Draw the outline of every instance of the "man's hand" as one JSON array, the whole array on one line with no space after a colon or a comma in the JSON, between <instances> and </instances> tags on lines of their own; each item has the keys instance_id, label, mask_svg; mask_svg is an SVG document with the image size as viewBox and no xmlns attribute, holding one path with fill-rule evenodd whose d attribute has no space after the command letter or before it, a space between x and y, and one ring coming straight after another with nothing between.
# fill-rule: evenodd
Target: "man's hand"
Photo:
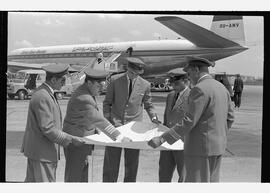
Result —
<instances>
[{"instance_id":1,"label":"man's hand","mask_svg":"<svg viewBox=\"0 0 270 193\"><path fill-rule=\"evenodd\" d=\"M122 142L132 142L132 140L131 139L127 137L123 137L121 141Z\"/></svg>"},{"instance_id":2,"label":"man's hand","mask_svg":"<svg viewBox=\"0 0 270 193\"><path fill-rule=\"evenodd\" d=\"M162 137L160 136L156 137L155 137L150 140L149 142L148 140L148 145L152 147L152 148L156 148L159 147L163 142L164 144L164 141Z\"/></svg>"},{"instance_id":3,"label":"man's hand","mask_svg":"<svg viewBox=\"0 0 270 193\"><path fill-rule=\"evenodd\" d=\"M100 133L101 133L99 129L95 128L94 134L96 134L100 135Z\"/></svg>"},{"instance_id":4,"label":"man's hand","mask_svg":"<svg viewBox=\"0 0 270 193\"><path fill-rule=\"evenodd\" d=\"M116 141L121 142L131 142L133 141L129 138L124 136L125 135L119 134L121 135L117 136Z\"/></svg>"},{"instance_id":5,"label":"man's hand","mask_svg":"<svg viewBox=\"0 0 270 193\"><path fill-rule=\"evenodd\" d=\"M72 144L76 146L80 146L86 143L86 142L83 138L74 136L72 138Z\"/></svg>"}]
</instances>

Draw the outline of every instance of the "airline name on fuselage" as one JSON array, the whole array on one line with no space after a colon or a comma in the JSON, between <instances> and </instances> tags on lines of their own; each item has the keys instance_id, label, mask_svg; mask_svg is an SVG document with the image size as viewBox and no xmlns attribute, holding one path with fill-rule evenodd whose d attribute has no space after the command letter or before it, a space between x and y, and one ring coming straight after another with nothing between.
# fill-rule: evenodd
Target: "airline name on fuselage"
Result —
<instances>
[{"instance_id":1,"label":"airline name on fuselage","mask_svg":"<svg viewBox=\"0 0 270 193\"><path fill-rule=\"evenodd\" d=\"M21 54L24 55L37 54L42 54L46 53L46 50L41 50L37 49L39 50L32 50L26 51L22 51Z\"/></svg>"},{"instance_id":2,"label":"airline name on fuselage","mask_svg":"<svg viewBox=\"0 0 270 193\"><path fill-rule=\"evenodd\" d=\"M232 23L228 24L220 24L219 26L220 28L224 28L228 27L231 28L235 27L239 27L239 23Z\"/></svg>"},{"instance_id":3,"label":"airline name on fuselage","mask_svg":"<svg viewBox=\"0 0 270 193\"><path fill-rule=\"evenodd\" d=\"M72 50L72 52L93 52L100 51L98 52L102 51L106 51L111 50L113 49L113 45L110 45L106 46L91 46L87 47L83 46L84 47L80 46L82 47L78 46L80 47L74 47Z\"/></svg>"}]
</instances>

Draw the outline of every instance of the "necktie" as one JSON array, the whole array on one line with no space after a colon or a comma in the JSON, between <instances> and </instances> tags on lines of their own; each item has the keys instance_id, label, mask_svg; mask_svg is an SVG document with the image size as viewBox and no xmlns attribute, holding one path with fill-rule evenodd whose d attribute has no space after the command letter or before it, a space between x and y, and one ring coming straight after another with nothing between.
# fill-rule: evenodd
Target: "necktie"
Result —
<instances>
[{"instance_id":1,"label":"necktie","mask_svg":"<svg viewBox=\"0 0 270 193\"><path fill-rule=\"evenodd\" d=\"M173 100L172 107L173 108L178 98L179 94L179 92L177 92L177 94L176 92Z\"/></svg>"},{"instance_id":2,"label":"necktie","mask_svg":"<svg viewBox=\"0 0 270 193\"><path fill-rule=\"evenodd\" d=\"M95 102L95 107L97 110L98 111L99 111L96 100L95 96L92 96Z\"/></svg>"},{"instance_id":3,"label":"necktie","mask_svg":"<svg viewBox=\"0 0 270 193\"><path fill-rule=\"evenodd\" d=\"M132 79L130 79L129 88L129 97L130 97L132 90Z\"/></svg>"}]
</instances>

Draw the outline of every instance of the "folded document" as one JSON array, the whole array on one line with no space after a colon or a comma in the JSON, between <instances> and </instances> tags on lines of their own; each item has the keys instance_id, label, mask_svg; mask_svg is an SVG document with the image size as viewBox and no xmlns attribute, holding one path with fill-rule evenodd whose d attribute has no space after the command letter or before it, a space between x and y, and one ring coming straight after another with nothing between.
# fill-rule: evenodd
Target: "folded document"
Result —
<instances>
[{"instance_id":1,"label":"folded document","mask_svg":"<svg viewBox=\"0 0 270 193\"><path fill-rule=\"evenodd\" d=\"M171 145L166 142L164 143L159 147L155 149L151 147L146 143L154 137L162 135L164 132L169 130L170 129L161 124L157 126L156 124L150 123L140 122L136 121L132 121L122 126L116 128L121 132L122 136L123 135L130 138L133 142L122 142L114 141L107 136L103 133L87 136L85 138L87 142L87 144L92 144L105 146L109 146L125 148L137 149L154 150L183 150L183 142L180 138L178 141Z\"/></svg>"}]
</instances>

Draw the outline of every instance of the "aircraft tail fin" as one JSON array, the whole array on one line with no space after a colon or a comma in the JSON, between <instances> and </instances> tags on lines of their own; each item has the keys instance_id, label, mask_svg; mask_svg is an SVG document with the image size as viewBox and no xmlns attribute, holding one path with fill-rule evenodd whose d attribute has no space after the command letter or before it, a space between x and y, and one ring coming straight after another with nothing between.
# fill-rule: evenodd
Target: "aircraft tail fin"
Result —
<instances>
[{"instance_id":1,"label":"aircraft tail fin","mask_svg":"<svg viewBox=\"0 0 270 193\"><path fill-rule=\"evenodd\" d=\"M231 47L240 46L239 44L229 39L223 37L219 35L218 34L204 28L193 23L181 18L173 16L160 16L162 17L158 17L154 18L161 23L172 30L185 38L193 43L197 46L199 47L212 48L224 48Z\"/></svg>"},{"instance_id":2,"label":"aircraft tail fin","mask_svg":"<svg viewBox=\"0 0 270 193\"><path fill-rule=\"evenodd\" d=\"M239 16L235 15L233 16L219 15L215 15L213 18L211 27L211 31L222 37L237 43L241 45L245 45L245 38L243 20L243 16Z\"/></svg>"}]
</instances>

